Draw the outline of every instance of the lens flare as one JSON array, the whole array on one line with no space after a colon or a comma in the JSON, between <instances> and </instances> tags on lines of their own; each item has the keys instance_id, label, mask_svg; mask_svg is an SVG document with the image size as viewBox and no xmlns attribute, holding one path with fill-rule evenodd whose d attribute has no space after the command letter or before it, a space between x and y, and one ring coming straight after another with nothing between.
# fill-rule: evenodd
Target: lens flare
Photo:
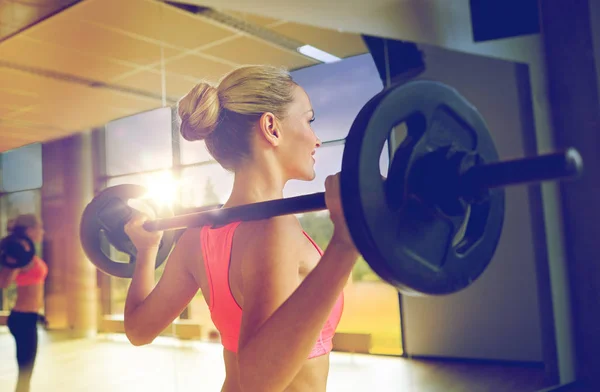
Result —
<instances>
[{"instance_id":1,"label":"lens flare","mask_svg":"<svg viewBox=\"0 0 600 392\"><path fill-rule=\"evenodd\" d=\"M178 198L178 192L180 184L173 176L171 172L163 172L150 175L146 180L145 186L147 190L147 194L142 198L151 200L159 206L162 207L173 208L173 206L176 202Z\"/></svg>"}]
</instances>

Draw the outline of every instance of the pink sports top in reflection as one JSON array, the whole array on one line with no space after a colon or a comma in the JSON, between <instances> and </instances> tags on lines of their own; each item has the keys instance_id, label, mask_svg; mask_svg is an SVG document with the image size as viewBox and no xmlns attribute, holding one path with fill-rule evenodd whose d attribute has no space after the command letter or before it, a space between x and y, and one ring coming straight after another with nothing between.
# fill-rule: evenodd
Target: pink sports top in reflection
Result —
<instances>
[{"instance_id":1,"label":"pink sports top in reflection","mask_svg":"<svg viewBox=\"0 0 600 392\"><path fill-rule=\"evenodd\" d=\"M45 263L40 257L34 256L32 261L33 265L29 269L25 270L21 269L15 278L15 282L17 286L27 286L31 285L40 284L44 282L46 278L48 273L48 269Z\"/></svg>"},{"instance_id":2,"label":"pink sports top in reflection","mask_svg":"<svg viewBox=\"0 0 600 392\"><path fill-rule=\"evenodd\" d=\"M229 280L229 271L231 251L234 232L241 222L234 222L216 229L206 226L201 229L201 241L204 263L208 281L210 293L209 308L212 320L221 335L221 342L226 349L237 354L242 315L242 309L236 301L230 289ZM321 331L317 341L309 355L309 359L329 353L332 349L332 339L341 318L344 302L343 294L340 295ZM318 246L308 235L304 233L321 255L322 251Z\"/></svg>"}]
</instances>

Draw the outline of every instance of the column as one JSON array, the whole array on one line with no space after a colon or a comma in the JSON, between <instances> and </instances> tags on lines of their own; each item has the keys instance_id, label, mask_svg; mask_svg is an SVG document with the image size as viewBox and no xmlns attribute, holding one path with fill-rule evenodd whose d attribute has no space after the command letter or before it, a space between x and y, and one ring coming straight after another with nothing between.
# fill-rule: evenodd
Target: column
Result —
<instances>
[{"instance_id":1,"label":"column","mask_svg":"<svg viewBox=\"0 0 600 392\"><path fill-rule=\"evenodd\" d=\"M79 224L84 208L93 196L92 145L90 133L81 133L70 137L44 145L43 155L44 179L42 206L43 217L47 232L44 255L49 265L49 274L46 298L46 313L52 328L69 330L72 337L84 337L93 336L97 331L97 320L98 316L96 270L84 254L79 238Z\"/></svg>"}]
</instances>

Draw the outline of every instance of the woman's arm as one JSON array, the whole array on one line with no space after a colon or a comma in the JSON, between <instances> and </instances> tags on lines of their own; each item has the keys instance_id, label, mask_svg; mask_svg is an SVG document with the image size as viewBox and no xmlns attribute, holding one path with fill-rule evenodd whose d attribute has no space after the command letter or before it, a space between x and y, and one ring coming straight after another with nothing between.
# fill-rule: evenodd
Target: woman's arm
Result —
<instances>
[{"instance_id":1,"label":"woman's arm","mask_svg":"<svg viewBox=\"0 0 600 392\"><path fill-rule=\"evenodd\" d=\"M4 289L8 287L11 283L17 274L19 269L13 269L5 267L0 267L0 289Z\"/></svg>"},{"instance_id":2,"label":"woman's arm","mask_svg":"<svg viewBox=\"0 0 600 392\"><path fill-rule=\"evenodd\" d=\"M133 278L127 294L124 315L124 324L126 336L132 344L138 346L151 343L185 308L199 289L199 285L188 268L188 261L201 257L199 246L199 229L190 229L183 234L168 258L162 277L155 286L154 268L157 251L157 247L139 247Z\"/></svg>"},{"instance_id":3,"label":"woman's arm","mask_svg":"<svg viewBox=\"0 0 600 392\"><path fill-rule=\"evenodd\" d=\"M299 247L303 235L293 217L278 217L255 224L251 231L259 233L245 251L242 266L243 305L244 309L238 351L241 390L256 391L282 391L291 383L307 359L338 297L346 284L353 266L359 255L353 245L348 243L348 237L335 232L319 263L298 286L298 268L300 259L307 256Z\"/></svg>"}]
</instances>

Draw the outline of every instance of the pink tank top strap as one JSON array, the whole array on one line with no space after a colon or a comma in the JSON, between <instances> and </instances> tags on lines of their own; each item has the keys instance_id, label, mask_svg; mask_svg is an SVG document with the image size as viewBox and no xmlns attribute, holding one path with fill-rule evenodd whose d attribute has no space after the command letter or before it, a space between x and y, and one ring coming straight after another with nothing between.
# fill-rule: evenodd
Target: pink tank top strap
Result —
<instances>
[{"instance_id":1,"label":"pink tank top strap","mask_svg":"<svg viewBox=\"0 0 600 392\"><path fill-rule=\"evenodd\" d=\"M232 245L236 228L242 223L240 222L235 222L219 228L203 227L201 231L201 236L204 264L210 289L209 309L212 310L217 302L219 302L219 306L230 305L232 301L237 307L239 307L233 297L229 283L229 275Z\"/></svg>"},{"instance_id":2,"label":"pink tank top strap","mask_svg":"<svg viewBox=\"0 0 600 392\"><path fill-rule=\"evenodd\" d=\"M235 222L219 228L204 227L201 230L201 240L204 263L210 293L209 304L209 309L213 323L220 333L223 346L231 352L237 352L239 332L241 326L242 310L232 294L229 281L229 276L232 245L235 231L241 222Z\"/></svg>"}]
</instances>

